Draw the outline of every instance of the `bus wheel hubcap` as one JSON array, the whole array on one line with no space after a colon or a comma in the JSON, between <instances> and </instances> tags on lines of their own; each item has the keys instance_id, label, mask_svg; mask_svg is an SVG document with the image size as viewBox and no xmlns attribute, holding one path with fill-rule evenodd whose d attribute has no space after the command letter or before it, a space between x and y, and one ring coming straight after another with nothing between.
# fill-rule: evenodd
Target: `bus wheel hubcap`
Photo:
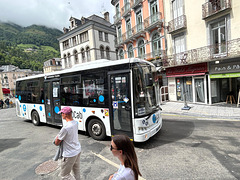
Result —
<instances>
[{"instance_id":1,"label":"bus wheel hubcap","mask_svg":"<svg viewBox=\"0 0 240 180\"><path fill-rule=\"evenodd\" d=\"M100 135L101 131L101 126L98 124L93 124L92 128L92 132L96 135Z\"/></svg>"}]
</instances>

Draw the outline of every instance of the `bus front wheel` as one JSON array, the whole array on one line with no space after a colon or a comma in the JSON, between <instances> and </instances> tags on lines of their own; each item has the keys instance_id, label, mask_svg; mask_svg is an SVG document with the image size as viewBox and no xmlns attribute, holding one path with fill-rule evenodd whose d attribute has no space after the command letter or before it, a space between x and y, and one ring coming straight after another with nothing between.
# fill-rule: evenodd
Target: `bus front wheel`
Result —
<instances>
[{"instance_id":1,"label":"bus front wheel","mask_svg":"<svg viewBox=\"0 0 240 180\"><path fill-rule=\"evenodd\" d=\"M32 122L35 126L39 126L40 124L40 119L38 113L35 111L33 111L32 114L31 119L32 117Z\"/></svg>"},{"instance_id":2,"label":"bus front wheel","mask_svg":"<svg viewBox=\"0 0 240 180\"><path fill-rule=\"evenodd\" d=\"M103 140L106 136L106 132L104 124L99 120L97 119L93 119L89 122L88 127L88 131L91 137L96 140Z\"/></svg>"}]
</instances>

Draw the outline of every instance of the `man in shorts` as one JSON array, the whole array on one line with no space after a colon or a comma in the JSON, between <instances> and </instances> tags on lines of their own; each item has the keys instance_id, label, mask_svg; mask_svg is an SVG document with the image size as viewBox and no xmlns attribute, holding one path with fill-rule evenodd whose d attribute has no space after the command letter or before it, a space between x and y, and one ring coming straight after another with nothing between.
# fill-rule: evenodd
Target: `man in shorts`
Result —
<instances>
[{"instance_id":1,"label":"man in shorts","mask_svg":"<svg viewBox=\"0 0 240 180\"><path fill-rule=\"evenodd\" d=\"M66 120L66 123L62 128L55 139L55 145L60 145L61 141L63 144L62 143L63 148L63 152L62 156L63 156L61 164L61 173L62 179L66 180L69 179L73 179L80 180L80 161L81 145L78 139L78 122L72 119L72 109L69 107L64 107L57 113L62 115L62 118ZM73 172L73 176L71 175L71 171Z\"/></svg>"}]
</instances>

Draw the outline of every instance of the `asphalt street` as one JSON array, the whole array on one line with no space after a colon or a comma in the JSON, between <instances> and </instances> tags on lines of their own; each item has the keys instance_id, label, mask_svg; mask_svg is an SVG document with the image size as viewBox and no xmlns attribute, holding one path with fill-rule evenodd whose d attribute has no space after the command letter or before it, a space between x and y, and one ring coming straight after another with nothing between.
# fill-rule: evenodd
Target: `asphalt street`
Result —
<instances>
[{"instance_id":1,"label":"asphalt street","mask_svg":"<svg viewBox=\"0 0 240 180\"><path fill-rule=\"evenodd\" d=\"M142 179L150 180L171 179L240 179L240 133L239 129L240 125L240 121L235 121L213 120L209 119L199 120L197 118L177 115L168 114L163 116L163 127L161 131L145 143L135 143ZM58 148L51 143L61 127L47 125L35 126L28 120L23 120L17 117L14 108L8 109L0 110L0 178L2 180L51 180L60 179L59 174L59 168L51 173L40 175L35 173L35 169L41 164L53 158L57 149ZM117 171L117 167L120 163L112 154L110 150L110 137L103 141L95 141L83 132L79 132L79 139L82 145L81 164L81 176L83 180L99 180L108 179L109 175Z\"/></svg>"}]
</instances>

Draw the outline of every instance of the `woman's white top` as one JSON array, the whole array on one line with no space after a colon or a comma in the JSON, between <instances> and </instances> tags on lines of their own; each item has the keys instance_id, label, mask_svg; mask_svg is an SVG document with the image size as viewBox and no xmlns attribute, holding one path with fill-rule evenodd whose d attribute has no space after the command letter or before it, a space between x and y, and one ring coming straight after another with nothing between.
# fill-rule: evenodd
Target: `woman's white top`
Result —
<instances>
[{"instance_id":1,"label":"woman's white top","mask_svg":"<svg viewBox=\"0 0 240 180\"><path fill-rule=\"evenodd\" d=\"M112 179L113 180L135 180L134 173L132 169L130 168L126 168L124 165L120 164L120 168L118 169L117 173L115 173Z\"/></svg>"}]
</instances>

